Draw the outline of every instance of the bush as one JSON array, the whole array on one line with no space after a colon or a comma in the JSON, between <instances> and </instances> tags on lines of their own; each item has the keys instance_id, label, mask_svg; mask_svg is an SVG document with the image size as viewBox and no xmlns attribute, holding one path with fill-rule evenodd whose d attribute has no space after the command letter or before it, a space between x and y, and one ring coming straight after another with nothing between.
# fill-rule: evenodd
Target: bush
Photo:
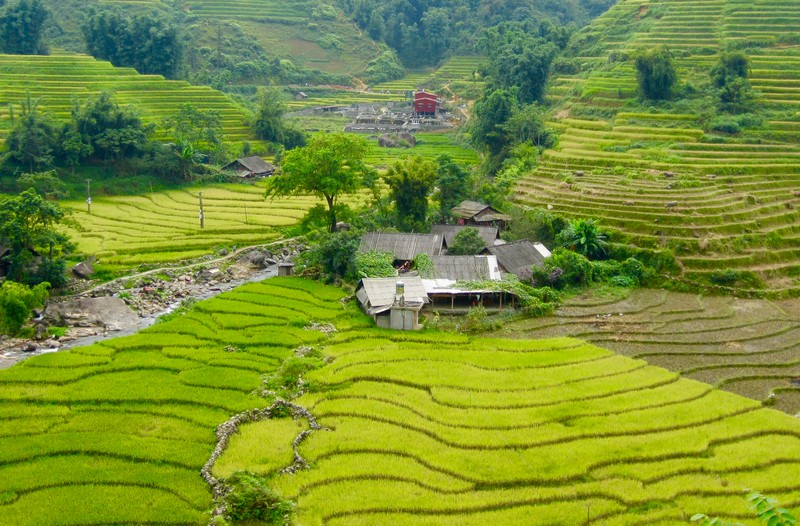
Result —
<instances>
[{"instance_id":1,"label":"bush","mask_svg":"<svg viewBox=\"0 0 800 526\"><path fill-rule=\"evenodd\" d=\"M269 525L283 525L289 523L289 517L293 509L293 504L289 501L283 500L269 488L266 479L243 472L237 472L227 482L231 490L223 499L227 512L228 518L233 521L243 521L252 520L263 521Z\"/></svg>"},{"instance_id":2,"label":"bush","mask_svg":"<svg viewBox=\"0 0 800 526\"><path fill-rule=\"evenodd\" d=\"M370 252L360 253L355 256L355 260L356 274L358 278L370 278L393 277L397 275L397 271L394 266L394 255L390 252L368 251Z\"/></svg>"},{"instance_id":3,"label":"bush","mask_svg":"<svg viewBox=\"0 0 800 526\"><path fill-rule=\"evenodd\" d=\"M447 248L450 255L474 255L479 253L486 247L486 243L480 235L478 229L469 227L458 232L454 238L452 246Z\"/></svg>"},{"instance_id":4,"label":"bush","mask_svg":"<svg viewBox=\"0 0 800 526\"><path fill-rule=\"evenodd\" d=\"M741 133L741 128L739 124L734 120L729 118L720 117L716 118L710 122L709 127L712 131L734 135Z\"/></svg>"},{"instance_id":5,"label":"bush","mask_svg":"<svg viewBox=\"0 0 800 526\"><path fill-rule=\"evenodd\" d=\"M553 252L551 257L546 259L543 268L534 268L533 273L533 279L538 286L549 286L559 289L569 286L581 286L590 284L595 278L593 264L584 256L564 248L557 248Z\"/></svg>"},{"instance_id":6,"label":"bush","mask_svg":"<svg viewBox=\"0 0 800 526\"><path fill-rule=\"evenodd\" d=\"M19 283L6 280L0 287L0 330L3 334L14 335L18 334L26 321L30 320L33 309L42 307L49 296L50 283L41 283L31 288Z\"/></svg>"}]
</instances>

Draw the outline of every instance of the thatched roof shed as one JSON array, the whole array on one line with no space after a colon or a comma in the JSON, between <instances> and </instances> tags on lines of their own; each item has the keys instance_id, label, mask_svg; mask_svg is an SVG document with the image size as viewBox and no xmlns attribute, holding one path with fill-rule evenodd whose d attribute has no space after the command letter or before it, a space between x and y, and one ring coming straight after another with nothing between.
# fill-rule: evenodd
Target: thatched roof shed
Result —
<instances>
[{"instance_id":1,"label":"thatched roof shed","mask_svg":"<svg viewBox=\"0 0 800 526\"><path fill-rule=\"evenodd\" d=\"M545 259L551 255L550 251L540 243L535 243L525 240L489 247L490 253L496 256L500 267L506 272L517 275L521 279L525 279L529 278L531 274L530 270L532 266L542 267Z\"/></svg>"},{"instance_id":2,"label":"thatched roof shed","mask_svg":"<svg viewBox=\"0 0 800 526\"><path fill-rule=\"evenodd\" d=\"M252 156L238 159L223 167L223 170L231 170L236 172L239 176L244 178L257 177L267 177L273 175L276 170L276 166L268 163L258 156Z\"/></svg>"},{"instance_id":3,"label":"thatched roof shed","mask_svg":"<svg viewBox=\"0 0 800 526\"><path fill-rule=\"evenodd\" d=\"M407 261L413 260L420 254L426 254L430 256L437 256L441 254L443 239L440 235L430 234L418 234L373 232L367 233L362 236L359 252L377 251L393 253L396 260Z\"/></svg>"},{"instance_id":4,"label":"thatched roof shed","mask_svg":"<svg viewBox=\"0 0 800 526\"><path fill-rule=\"evenodd\" d=\"M468 224L473 223L479 224L483 223L504 222L509 221L511 217L502 213L490 206L486 204L468 200L465 200L451 210L452 216L463 221Z\"/></svg>"}]
</instances>

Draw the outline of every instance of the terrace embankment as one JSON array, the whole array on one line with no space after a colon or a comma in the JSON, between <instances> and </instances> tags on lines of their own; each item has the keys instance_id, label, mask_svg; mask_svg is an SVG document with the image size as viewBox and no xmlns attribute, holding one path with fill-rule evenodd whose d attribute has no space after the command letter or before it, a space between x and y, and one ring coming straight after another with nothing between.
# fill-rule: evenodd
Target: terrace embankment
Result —
<instances>
[{"instance_id":1,"label":"terrace embankment","mask_svg":"<svg viewBox=\"0 0 800 526\"><path fill-rule=\"evenodd\" d=\"M729 297L684 294L645 289L621 290L608 294L589 293L569 300L551 317L520 320L506 324L494 336L533 338L568 336L580 338L617 352L679 373L684 377L702 381L725 390L765 402L791 414L800 414L800 300L773 301L740 299Z\"/></svg>"}]
</instances>

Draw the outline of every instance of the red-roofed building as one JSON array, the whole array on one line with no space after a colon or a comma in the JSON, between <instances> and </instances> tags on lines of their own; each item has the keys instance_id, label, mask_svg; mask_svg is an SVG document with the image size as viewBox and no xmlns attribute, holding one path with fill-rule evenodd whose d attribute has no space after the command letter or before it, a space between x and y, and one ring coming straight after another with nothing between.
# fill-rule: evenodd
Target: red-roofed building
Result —
<instances>
[{"instance_id":1,"label":"red-roofed building","mask_svg":"<svg viewBox=\"0 0 800 526\"><path fill-rule=\"evenodd\" d=\"M423 91L415 92L415 112L421 114L436 115L438 108L438 98L436 94L430 93Z\"/></svg>"}]
</instances>

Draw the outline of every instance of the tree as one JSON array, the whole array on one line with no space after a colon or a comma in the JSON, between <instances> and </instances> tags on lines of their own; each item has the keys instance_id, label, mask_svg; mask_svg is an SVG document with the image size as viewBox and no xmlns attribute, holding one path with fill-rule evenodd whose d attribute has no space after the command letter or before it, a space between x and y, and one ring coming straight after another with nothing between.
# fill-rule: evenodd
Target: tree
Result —
<instances>
[{"instance_id":1,"label":"tree","mask_svg":"<svg viewBox=\"0 0 800 526\"><path fill-rule=\"evenodd\" d=\"M455 162L449 154L445 153L439 155L436 159L437 166L436 173L435 184L438 189L436 197L440 205L440 220L449 217L451 209L467 198L471 196L470 181L471 173L465 166Z\"/></svg>"},{"instance_id":2,"label":"tree","mask_svg":"<svg viewBox=\"0 0 800 526\"><path fill-rule=\"evenodd\" d=\"M132 107L121 107L112 101L112 95L107 91L100 94L73 111L72 119L75 129L84 145L88 145L92 149L86 148L82 152L92 152L105 160L112 158L116 159L132 157L142 152L147 142L148 135L152 130L152 126L145 126L136 110Z\"/></svg>"},{"instance_id":3,"label":"tree","mask_svg":"<svg viewBox=\"0 0 800 526\"><path fill-rule=\"evenodd\" d=\"M384 179L390 189L390 198L395 202L395 211L397 218L397 228L403 231L418 231L426 229L428 205L428 197L432 190L436 175L436 164L419 156L413 156L397 162L388 169Z\"/></svg>"},{"instance_id":4,"label":"tree","mask_svg":"<svg viewBox=\"0 0 800 526\"><path fill-rule=\"evenodd\" d=\"M639 51L635 56L635 65L637 73L637 79L641 94L647 99L656 100L667 100L671 98L674 87L678 79L677 72L673 62L674 56L668 47L662 45Z\"/></svg>"},{"instance_id":5,"label":"tree","mask_svg":"<svg viewBox=\"0 0 800 526\"><path fill-rule=\"evenodd\" d=\"M44 279L37 269L31 268L35 262L35 254L41 254L45 268L49 262L57 261L72 250L68 237L57 228L66 219L66 214L57 203L44 200L34 189L27 189L15 197L8 197L0 202L0 244L9 248L9 252L5 258L10 264L8 276L12 280L30 283L49 281L56 287L62 283L54 283L57 279Z\"/></svg>"},{"instance_id":6,"label":"tree","mask_svg":"<svg viewBox=\"0 0 800 526\"><path fill-rule=\"evenodd\" d=\"M15 5L8 8L0 18L0 41L3 53L24 55L41 54L47 54L47 46L44 39L44 25L49 16L49 12L44 6L41 0L21 0Z\"/></svg>"},{"instance_id":7,"label":"tree","mask_svg":"<svg viewBox=\"0 0 800 526\"><path fill-rule=\"evenodd\" d=\"M721 53L718 62L710 73L714 86L718 89L718 94L721 110L735 113L746 111L753 98L752 88L749 81L750 67L750 61L748 56L741 52Z\"/></svg>"},{"instance_id":8,"label":"tree","mask_svg":"<svg viewBox=\"0 0 800 526\"><path fill-rule=\"evenodd\" d=\"M448 254L453 255L475 255L480 253L486 247L486 243L480 235L476 228L468 227L458 232L454 238L452 246L448 247Z\"/></svg>"},{"instance_id":9,"label":"tree","mask_svg":"<svg viewBox=\"0 0 800 526\"><path fill-rule=\"evenodd\" d=\"M223 145L224 135L219 111L198 109L190 103L185 103L180 106L178 113L169 117L162 122L163 127L175 140L181 151L185 150L187 147L191 149L192 155L188 157L193 161L197 154L204 154L220 160L224 149Z\"/></svg>"},{"instance_id":10,"label":"tree","mask_svg":"<svg viewBox=\"0 0 800 526\"><path fill-rule=\"evenodd\" d=\"M569 224L559 236L562 245L589 258L599 258L606 254L607 236L600 228L596 219L579 219L570 222Z\"/></svg>"},{"instance_id":11,"label":"tree","mask_svg":"<svg viewBox=\"0 0 800 526\"><path fill-rule=\"evenodd\" d=\"M363 181L373 171L363 162L369 148L365 140L356 136L342 133L322 134L313 135L306 146L287 151L283 156L280 175L270 178L267 184L266 197L311 194L324 198L328 206L329 218L329 231L333 233L336 229L336 204L340 196L354 193L363 186Z\"/></svg>"},{"instance_id":12,"label":"tree","mask_svg":"<svg viewBox=\"0 0 800 526\"><path fill-rule=\"evenodd\" d=\"M31 288L19 283L11 281L5 281L0 286L0 334L15 335L20 331L25 322L31 318L32 310L43 306L49 296L49 284L41 283Z\"/></svg>"},{"instance_id":13,"label":"tree","mask_svg":"<svg viewBox=\"0 0 800 526\"><path fill-rule=\"evenodd\" d=\"M33 99L29 93L26 99L21 105L22 111L19 117L15 116L12 110L11 115L13 124L12 129L6 141L6 146L12 159L27 167L30 172L38 168L45 168L51 165L53 161L53 152L56 141L56 129L50 118L38 111L39 98Z\"/></svg>"},{"instance_id":14,"label":"tree","mask_svg":"<svg viewBox=\"0 0 800 526\"><path fill-rule=\"evenodd\" d=\"M486 93L475 104L470 126L471 138L473 143L480 148L486 150L492 157L499 157L509 145L508 137L505 129L505 125L511 117L516 107L516 97L510 90L498 89Z\"/></svg>"},{"instance_id":15,"label":"tree","mask_svg":"<svg viewBox=\"0 0 800 526\"><path fill-rule=\"evenodd\" d=\"M169 20L165 20L163 15L151 13L140 14L133 17L126 14L119 8L113 7L92 13L83 27L84 39L90 54L98 58L108 60L116 66L132 67L145 74L160 74L170 78L176 78L183 67L184 59L184 47L178 28Z\"/></svg>"},{"instance_id":16,"label":"tree","mask_svg":"<svg viewBox=\"0 0 800 526\"><path fill-rule=\"evenodd\" d=\"M282 143L284 139L284 129L283 116L286 110L287 106L283 98L281 88L273 87L263 87L258 89L257 102L257 108L253 124L254 129L258 138L264 140L277 143Z\"/></svg>"},{"instance_id":17,"label":"tree","mask_svg":"<svg viewBox=\"0 0 800 526\"><path fill-rule=\"evenodd\" d=\"M536 103L515 107L511 116L503 127L508 137L509 141L513 141L517 143L531 143L543 149L553 147L556 142L556 135L554 130L546 126L545 108Z\"/></svg>"}]
</instances>

